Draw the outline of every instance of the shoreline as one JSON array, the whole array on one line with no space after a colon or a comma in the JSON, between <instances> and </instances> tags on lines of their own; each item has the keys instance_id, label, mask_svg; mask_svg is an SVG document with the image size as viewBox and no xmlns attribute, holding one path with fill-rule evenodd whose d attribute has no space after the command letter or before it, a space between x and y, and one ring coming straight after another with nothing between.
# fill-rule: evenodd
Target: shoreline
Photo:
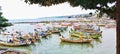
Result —
<instances>
[{"instance_id":1,"label":"shoreline","mask_svg":"<svg viewBox=\"0 0 120 54\"><path fill-rule=\"evenodd\" d=\"M14 24L19 24L26 23L24 24L29 23L50 23L51 22L52 23L57 22L55 23L67 22L79 22L75 20L71 21L67 21L61 20L63 21L46 21L34 22L10 22Z\"/></svg>"},{"instance_id":2,"label":"shoreline","mask_svg":"<svg viewBox=\"0 0 120 54\"><path fill-rule=\"evenodd\" d=\"M26 51L14 50L6 48L0 48L0 54L7 54L9 53L16 54L14 53L19 54L30 54Z\"/></svg>"}]
</instances>

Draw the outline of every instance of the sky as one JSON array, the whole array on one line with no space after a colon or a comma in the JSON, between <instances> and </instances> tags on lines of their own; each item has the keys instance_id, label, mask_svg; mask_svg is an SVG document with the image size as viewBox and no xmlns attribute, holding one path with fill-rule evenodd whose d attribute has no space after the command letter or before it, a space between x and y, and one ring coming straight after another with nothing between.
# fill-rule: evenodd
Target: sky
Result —
<instances>
[{"instance_id":1,"label":"sky","mask_svg":"<svg viewBox=\"0 0 120 54\"><path fill-rule=\"evenodd\" d=\"M87 14L91 12L93 12L94 14L95 10L82 10L82 8L80 7L72 7L67 3L65 3L61 4L48 7L41 6L37 5L30 5L25 3L24 0L0 0L0 6L2 6L2 10L0 10L1 11L3 12L3 16L8 19L28 19L37 18L44 17L59 16L68 15L83 14Z\"/></svg>"}]
</instances>

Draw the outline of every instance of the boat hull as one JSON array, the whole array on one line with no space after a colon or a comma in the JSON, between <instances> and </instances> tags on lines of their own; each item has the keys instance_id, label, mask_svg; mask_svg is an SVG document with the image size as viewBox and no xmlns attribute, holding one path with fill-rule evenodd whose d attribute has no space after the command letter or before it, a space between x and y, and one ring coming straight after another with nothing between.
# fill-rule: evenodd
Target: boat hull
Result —
<instances>
[{"instance_id":1,"label":"boat hull","mask_svg":"<svg viewBox=\"0 0 120 54\"><path fill-rule=\"evenodd\" d=\"M72 40L64 38L59 38L62 40L60 41L66 42L77 43L89 43L93 40L92 39L88 39L84 40L86 39L82 40Z\"/></svg>"},{"instance_id":2,"label":"boat hull","mask_svg":"<svg viewBox=\"0 0 120 54\"><path fill-rule=\"evenodd\" d=\"M32 44L29 43L20 43L22 44L18 43L20 44L16 43L12 43L4 42L0 41L0 45L12 47L17 47L24 46L28 46Z\"/></svg>"}]
</instances>

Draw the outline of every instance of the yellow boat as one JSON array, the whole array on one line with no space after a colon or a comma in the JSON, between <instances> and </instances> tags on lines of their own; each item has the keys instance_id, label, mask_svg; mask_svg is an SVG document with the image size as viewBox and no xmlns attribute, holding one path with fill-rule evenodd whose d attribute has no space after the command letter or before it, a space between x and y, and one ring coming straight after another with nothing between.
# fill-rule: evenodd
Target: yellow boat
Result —
<instances>
[{"instance_id":1,"label":"yellow boat","mask_svg":"<svg viewBox=\"0 0 120 54\"><path fill-rule=\"evenodd\" d=\"M78 43L89 43L93 40L91 39L83 39L79 40L81 39L77 40L73 40L65 38L62 37L61 39L60 37L61 41L65 42Z\"/></svg>"},{"instance_id":2,"label":"yellow boat","mask_svg":"<svg viewBox=\"0 0 120 54\"><path fill-rule=\"evenodd\" d=\"M48 32L45 34L50 35L52 34L52 32Z\"/></svg>"},{"instance_id":3,"label":"yellow boat","mask_svg":"<svg viewBox=\"0 0 120 54\"><path fill-rule=\"evenodd\" d=\"M60 30L53 30L52 33L60 33Z\"/></svg>"},{"instance_id":4,"label":"yellow boat","mask_svg":"<svg viewBox=\"0 0 120 54\"><path fill-rule=\"evenodd\" d=\"M0 41L0 45L12 47L16 47L23 46L27 46L31 45L31 42L21 43L9 43L4 41Z\"/></svg>"},{"instance_id":5,"label":"yellow boat","mask_svg":"<svg viewBox=\"0 0 120 54\"><path fill-rule=\"evenodd\" d=\"M98 24L98 26L103 27L106 25L104 24Z\"/></svg>"}]
</instances>

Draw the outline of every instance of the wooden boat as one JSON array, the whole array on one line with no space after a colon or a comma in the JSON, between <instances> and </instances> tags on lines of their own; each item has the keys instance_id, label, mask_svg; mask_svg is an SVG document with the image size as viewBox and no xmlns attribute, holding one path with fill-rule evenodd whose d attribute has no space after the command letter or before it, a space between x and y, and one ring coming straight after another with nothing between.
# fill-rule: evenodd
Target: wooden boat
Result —
<instances>
[{"instance_id":1,"label":"wooden boat","mask_svg":"<svg viewBox=\"0 0 120 54\"><path fill-rule=\"evenodd\" d=\"M41 37L45 37L49 35L45 34L44 35L40 35Z\"/></svg>"},{"instance_id":2,"label":"wooden boat","mask_svg":"<svg viewBox=\"0 0 120 54\"><path fill-rule=\"evenodd\" d=\"M102 32L94 32L96 31L90 32L90 31L86 33L89 33L86 37L83 32L70 32L71 37L75 37L80 38L80 37L85 38L90 38L97 39L101 37L102 37Z\"/></svg>"},{"instance_id":3,"label":"wooden boat","mask_svg":"<svg viewBox=\"0 0 120 54\"><path fill-rule=\"evenodd\" d=\"M86 31L93 31L93 28L85 28L87 29L83 29Z\"/></svg>"},{"instance_id":4,"label":"wooden boat","mask_svg":"<svg viewBox=\"0 0 120 54\"><path fill-rule=\"evenodd\" d=\"M71 33L70 31L70 35L73 37L76 37L83 36L84 33L82 32L76 31L72 31Z\"/></svg>"},{"instance_id":5,"label":"wooden boat","mask_svg":"<svg viewBox=\"0 0 120 54\"><path fill-rule=\"evenodd\" d=\"M89 38L98 39L102 37L102 35L100 34L93 34L95 35L90 35ZM71 37L74 37L81 38L79 37L86 38L89 36L85 36L77 34L71 34Z\"/></svg>"},{"instance_id":6,"label":"wooden boat","mask_svg":"<svg viewBox=\"0 0 120 54\"><path fill-rule=\"evenodd\" d=\"M83 32L75 31L71 31L70 34L83 34Z\"/></svg>"},{"instance_id":7,"label":"wooden boat","mask_svg":"<svg viewBox=\"0 0 120 54\"><path fill-rule=\"evenodd\" d=\"M53 33L51 32L46 32L47 35L51 35Z\"/></svg>"},{"instance_id":8,"label":"wooden boat","mask_svg":"<svg viewBox=\"0 0 120 54\"><path fill-rule=\"evenodd\" d=\"M0 45L12 47L16 47L23 46L28 46L32 44L30 42L22 43L9 43L4 41L0 41Z\"/></svg>"},{"instance_id":9,"label":"wooden boat","mask_svg":"<svg viewBox=\"0 0 120 54\"><path fill-rule=\"evenodd\" d=\"M72 32L74 31L70 32L71 37L78 37L82 35L82 33L80 32L74 32L76 31Z\"/></svg>"},{"instance_id":10,"label":"wooden boat","mask_svg":"<svg viewBox=\"0 0 120 54\"><path fill-rule=\"evenodd\" d=\"M109 28L116 28L116 25L112 24L114 25L108 24L104 27Z\"/></svg>"},{"instance_id":11,"label":"wooden boat","mask_svg":"<svg viewBox=\"0 0 120 54\"><path fill-rule=\"evenodd\" d=\"M78 43L89 43L93 40L91 39L83 39L79 40L81 39L77 40L72 40L65 38L61 37L61 39L60 37L61 41L65 42Z\"/></svg>"},{"instance_id":12,"label":"wooden boat","mask_svg":"<svg viewBox=\"0 0 120 54\"><path fill-rule=\"evenodd\" d=\"M81 29L80 26L74 26L74 29L80 30Z\"/></svg>"},{"instance_id":13,"label":"wooden boat","mask_svg":"<svg viewBox=\"0 0 120 54\"><path fill-rule=\"evenodd\" d=\"M61 23L62 26L72 26L72 24L70 23Z\"/></svg>"},{"instance_id":14,"label":"wooden boat","mask_svg":"<svg viewBox=\"0 0 120 54\"><path fill-rule=\"evenodd\" d=\"M94 39L98 39L102 37L102 34L100 33L94 33L89 36Z\"/></svg>"},{"instance_id":15,"label":"wooden boat","mask_svg":"<svg viewBox=\"0 0 120 54\"><path fill-rule=\"evenodd\" d=\"M84 31L82 32L91 33L98 33L102 34L102 31L98 31L92 30L94 31Z\"/></svg>"},{"instance_id":16,"label":"wooden boat","mask_svg":"<svg viewBox=\"0 0 120 54\"><path fill-rule=\"evenodd\" d=\"M89 36L94 39L98 39L103 36Z\"/></svg>"},{"instance_id":17,"label":"wooden boat","mask_svg":"<svg viewBox=\"0 0 120 54\"><path fill-rule=\"evenodd\" d=\"M17 35L17 33L2 33L2 35L9 35L14 34L12 35Z\"/></svg>"},{"instance_id":18,"label":"wooden boat","mask_svg":"<svg viewBox=\"0 0 120 54\"><path fill-rule=\"evenodd\" d=\"M52 33L60 33L60 30L53 30Z\"/></svg>"},{"instance_id":19,"label":"wooden boat","mask_svg":"<svg viewBox=\"0 0 120 54\"><path fill-rule=\"evenodd\" d=\"M106 25L104 24L98 24L98 26L103 27Z\"/></svg>"},{"instance_id":20,"label":"wooden boat","mask_svg":"<svg viewBox=\"0 0 120 54\"><path fill-rule=\"evenodd\" d=\"M81 35L79 34L71 34L72 37L79 37Z\"/></svg>"},{"instance_id":21,"label":"wooden boat","mask_svg":"<svg viewBox=\"0 0 120 54\"><path fill-rule=\"evenodd\" d=\"M40 40L41 38L41 36L37 36L33 38L36 40Z\"/></svg>"}]
</instances>

